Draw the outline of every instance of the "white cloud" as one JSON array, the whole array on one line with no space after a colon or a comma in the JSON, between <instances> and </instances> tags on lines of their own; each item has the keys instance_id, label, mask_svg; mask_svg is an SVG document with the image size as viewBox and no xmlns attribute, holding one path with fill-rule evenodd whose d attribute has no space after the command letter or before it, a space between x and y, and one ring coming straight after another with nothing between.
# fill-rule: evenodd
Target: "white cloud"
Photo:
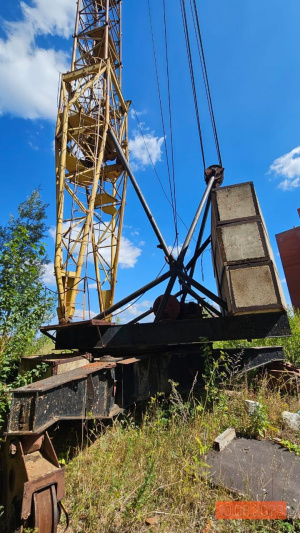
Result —
<instances>
[{"instance_id":1,"label":"white cloud","mask_svg":"<svg viewBox=\"0 0 300 533\"><path fill-rule=\"evenodd\" d=\"M69 59L63 51L57 51L52 48L43 48L38 46L36 40L39 35L58 35L62 37L70 37L73 28L76 3L72 0L34 0L32 7L21 1L22 20L15 22L7 22L2 26L6 34L6 39L0 39L0 114L7 113L27 119L34 119L41 118L54 120L57 112L57 97L59 74L69 69Z\"/></svg>"},{"instance_id":2,"label":"white cloud","mask_svg":"<svg viewBox=\"0 0 300 533\"><path fill-rule=\"evenodd\" d=\"M68 38L72 33L74 27L76 4L73 0L33 0L33 7L22 1L20 3L25 22L38 34L44 34L59 35Z\"/></svg>"},{"instance_id":3,"label":"white cloud","mask_svg":"<svg viewBox=\"0 0 300 533\"><path fill-rule=\"evenodd\" d=\"M161 148L164 141L164 137L155 136L154 132L142 134L137 131L133 131L134 138L129 140L130 159L131 167L135 170L143 170L145 166L152 164L154 165L161 160L162 154L162 150Z\"/></svg>"},{"instance_id":4,"label":"white cloud","mask_svg":"<svg viewBox=\"0 0 300 533\"><path fill-rule=\"evenodd\" d=\"M91 310L86 309L84 313L82 309L83 308L75 308L75 313L74 311L73 319L74 321L83 320L90 320L96 317L99 313L99 310L98 313Z\"/></svg>"},{"instance_id":5,"label":"white cloud","mask_svg":"<svg viewBox=\"0 0 300 533\"><path fill-rule=\"evenodd\" d=\"M121 308L121 313L114 316L113 322L116 322L117 316L121 323L126 323L132 320L152 308L153 302L146 300L143 301L139 301L133 304L129 307L125 306L123 310ZM142 322L149 322L153 321L154 315L152 313L142 320Z\"/></svg>"},{"instance_id":6,"label":"white cloud","mask_svg":"<svg viewBox=\"0 0 300 533\"><path fill-rule=\"evenodd\" d=\"M56 228L55 226L51 226L48 231L49 231L49 233L53 240L55 240L56 236Z\"/></svg>"},{"instance_id":7,"label":"white cloud","mask_svg":"<svg viewBox=\"0 0 300 533\"><path fill-rule=\"evenodd\" d=\"M182 244L179 244L176 246L177 245L173 246L169 245L167 246L169 253L171 253L174 258L176 259L179 255L181 251L182 247Z\"/></svg>"},{"instance_id":8,"label":"white cloud","mask_svg":"<svg viewBox=\"0 0 300 533\"><path fill-rule=\"evenodd\" d=\"M177 259L182 249L183 244L178 243L178 245L172 246L167 246L167 247L169 251L175 259ZM186 253L186 256L188 256L192 253L191 252L189 247Z\"/></svg>"},{"instance_id":9,"label":"white cloud","mask_svg":"<svg viewBox=\"0 0 300 533\"><path fill-rule=\"evenodd\" d=\"M147 114L149 112L145 109L140 111L134 110L136 109L131 108L130 112L130 116L132 119L136 119L136 117L139 117Z\"/></svg>"},{"instance_id":10,"label":"white cloud","mask_svg":"<svg viewBox=\"0 0 300 533\"><path fill-rule=\"evenodd\" d=\"M142 252L142 249L136 246L126 237L122 236L121 239L119 259L119 265L121 269L133 268ZM104 240L102 244L101 253L105 260L110 264L110 249L108 246L108 240ZM56 229L52 226L49 230L51 237L55 240ZM94 262L91 248L89 251L88 262L93 263ZM80 226L76 226L78 227L73 231L73 240L80 230ZM67 230L69 226L65 224L63 231ZM75 250L73 255L76 255L76 248Z\"/></svg>"},{"instance_id":11,"label":"white cloud","mask_svg":"<svg viewBox=\"0 0 300 533\"><path fill-rule=\"evenodd\" d=\"M289 190L293 190L296 188L300 187L300 177L298 177L292 180L287 179L287 178L283 180L279 183L278 188L279 188L285 191Z\"/></svg>"},{"instance_id":12,"label":"white cloud","mask_svg":"<svg viewBox=\"0 0 300 533\"><path fill-rule=\"evenodd\" d=\"M52 262L46 265L45 266L44 273L42 277L43 283L47 286L56 286L56 282L54 272L54 263Z\"/></svg>"},{"instance_id":13,"label":"white cloud","mask_svg":"<svg viewBox=\"0 0 300 533\"><path fill-rule=\"evenodd\" d=\"M300 145L288 153L276 159L271 165L268 173L274 173L278 176L285 179L280 180L278 187L285 191L288 190L293 190L296 188L300 187Z\"/></svg>"},{"instance_id":14,"label":"white cloud","mask_svg":"<svg viewBox=\"0 0 300 533\"><path fill-rule=\"evenodd\" d=\"M142 250L134 245L128 238L121 236L120 252L119 259L119 264L122 269L129 268L133 268L135 265L139 256L142 254Z\"/></svg>"}]
</instances>

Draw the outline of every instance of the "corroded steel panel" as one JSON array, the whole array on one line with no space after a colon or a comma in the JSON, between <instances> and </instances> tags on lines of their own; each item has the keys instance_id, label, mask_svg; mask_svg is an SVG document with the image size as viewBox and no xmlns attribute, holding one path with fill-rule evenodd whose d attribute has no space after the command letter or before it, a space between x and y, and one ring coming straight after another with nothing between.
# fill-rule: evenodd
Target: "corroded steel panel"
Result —
<instances>
[{"instance_id":1,"label":"corroded steel panel","mask_svg":"<svg viewBox=\"0 0 300 533\"><path fill-rule=\"evenodd\" d=\"M299 496L300 472L300 458L289 452L279 445L269 441L262 441L251 439L240 438L232 441L222 452L210 451L205 461L210 467L205 466L205 472L209 474L209 480L230 490L247 495L247 499L251 498L261 501L283 501L287 503L289 517L299 518L300 513Z\"/></svg>"},{"instance_id":2,"label":"corroded steel panel","mask_svg":"<svg viewBox=\"0 0 300 533\"><path fill-rule=\"evenodd\" d=\"M295 227L295 228L276 235L276 238L283 267L292 303L292 305L300 310L300 237L300 227Z\"/></svg>"}]
</instances>

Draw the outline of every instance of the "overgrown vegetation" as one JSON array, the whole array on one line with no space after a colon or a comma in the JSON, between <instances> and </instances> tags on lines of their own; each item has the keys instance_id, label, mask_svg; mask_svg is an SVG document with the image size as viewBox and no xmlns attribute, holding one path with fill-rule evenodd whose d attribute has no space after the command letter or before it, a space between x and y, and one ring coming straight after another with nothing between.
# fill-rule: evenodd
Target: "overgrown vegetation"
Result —
<instances>
[{"instance_id":1,"label":"overgrown vegetation","mask_svg":"<svg viewBox=\"0 0 300 533\"><path fill-rule=\"evenodd\" d=\"M292 335L289 337L257 339L250 342L245 340L241 342L233 341L225 341L214 343L215 347L224 349L229 348L259 346L272 346L276 345L284 347L286 359L296 366L300 367L300 313L297 309L289 308L288 314Z\"/></svg>"},{"instance_id":2,"label":"overgrown vegetation","mask_svg":"<svg viewBox=\"0 0 300 533\"><path fill-rule=\"evenodd\" d=\"M159 394L151 400L146 410L141 415L137 410L124 418L114 421L112 427L100 429L101 435L92 446L83 448L75 459L69 463L67 471L67 494L66 503L71 515L71 529L74 533L102 531L109 533L150 532L207 532L300 532L300 521L215 521L215 501L220 500L233 500L239 497L213 485L210 480L211 471L206 462L206 455L217 435L229 427L236 428L238 436L275 439L287 448L297 453L300 445L300 436L283 428L281 414L283 410L297 411L299 407L298 398L269 387L267 378L256 376L250 386L244 379L228 375L226 354L222 355L220 361L216 361L208 355L204 374L205 392L194 383L193 389L187 398L182 398L176 384L172 383L172 391L169 397ZM245 399L258 401L260 405L253 415L249 415L244 405Z\"/></svg>"},{"instance_id":3,"label":"overgrown vegetation","mask_svg":"<svg viewBox=\"0 0 300 533\"><path fill-rule=\"evenodd\" d=\"M46 205L42 202L39 190L35 190L28 199L19 205L17 218L11 217L7 225L0 228L0 428L5 422L5 416L8 408L11 388L30 382L38 375L42 375L45 368L41 366L21 377L17 376L18 364L21 356L31 353L35 344L40 344L40 341L35 338L41 324L50 317L53 306L53 299L46 291L42 278L44 268L48 261L45 247L42 241L46 234L45 215Z\"/></svg>"},{"instance_id":4,"label":"overgrown vegetation","mask_svg":"<svg viewBox=\"0 0 300 533\"><path fill-rule=\"evenodd\" d=\"M243 378L238 378L226 353L226 348L240 346L235 342L215 343L222 351L217 361L207 349L203 376L204 387L198 389L196 379L190 393L185 399L181 396L176 383L171 383L171 394L167 398L163 393L153 397L144 411L137 410L113 422L111 426L96 426L88 434L88 440L95 441L93 446L78 446L76 457L69 462L67 473L67 490L66 503L71 515L71 529L72 533L95 532L115 533L194 532L300 532L300 521L280 522L252 521L215 521L215 501L237 499L237 495L213 485L210 479L211 470L206 461L206 456L216 436L229 427L234 427L239 437L274 439L291 452L300 455L300 435L282 428L282 410L299 411L299 401L297 397L269 387L267 379L257 375L250 384ZM43 269L48 260L42 241L45 235L45 207L38 191L34 191L28 200L19 206L19 217L10 219L6 227L0 229L0 434L9 405L11 389L30 383L45 372L47 365L41 365L22 376L16 375L20 356L43 350L45 341L36 337L39 327L51 314L54 300L46 294L42 279ZM300 313L290 310L289 315L293 337L276 340L276 344L284 346L287 358L300 367ZM260 404L251 416L244 407L244 399L256 401ZM274 345L274 338L243 343L242 346ZM71 450L59 458L64 464L74 455L74 443Z\"/></svg>"}]
</instances>

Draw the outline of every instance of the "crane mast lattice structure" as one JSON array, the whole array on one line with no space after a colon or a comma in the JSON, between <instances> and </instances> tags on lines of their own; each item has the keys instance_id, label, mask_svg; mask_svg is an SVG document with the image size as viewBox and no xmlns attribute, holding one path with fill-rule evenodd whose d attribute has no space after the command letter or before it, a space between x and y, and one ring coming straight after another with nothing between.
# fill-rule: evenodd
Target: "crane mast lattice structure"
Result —
<instances>
[{"instance_id":1,"label":"crane mast lattice structure","mask_svg":"<svg viewBox=\"0 0 300 533\"><path fill-rule=\"evenodd\" d=\"M118 159L115 147L107 133L109 128L113 131L128 161L128 128L127 119L130 102L125 101L122 94L121 29L122 2L115 0L78 0L71 70L62 76L55 140L56 148L56 194L57 220L55 258L55 271L58 293L58 317L61 323L67 322L77 315L79 319L85 319L89 303L89 289L91 285L97 288L99 307L102 313L113 304L124 212L127 178L124 167Z\"/></svg>"}]
</instances>

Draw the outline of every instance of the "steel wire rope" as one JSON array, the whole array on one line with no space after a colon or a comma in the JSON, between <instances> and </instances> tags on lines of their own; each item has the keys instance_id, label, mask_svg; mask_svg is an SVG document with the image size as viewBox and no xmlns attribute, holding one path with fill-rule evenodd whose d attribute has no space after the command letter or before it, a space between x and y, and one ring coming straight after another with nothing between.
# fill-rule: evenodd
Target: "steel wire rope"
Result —
<instances>
[{"instance_id":1,"label":"steel wire rope","mask_svg":"<svg viewBox=\"0 0 300 533\"><path fill-rule=\"evenodd\" d=\"M213 131L215 142L219 163L222 167L222 161L217 130L210 88L207 70L205 57L200 25L196 0L190 0L190 3L193 21L197 44L201 67L209 110Z\"/></svg>"},{"instance_id":2,"label":"steel wire rope","mask_svg":"<svg viewBox=\"0 0 300 533\"><path fill-rule=\"evenodd\" d=\"M151 165L160 185L164 195L169 204L172 206L171 202L166 192L163 184L155 166L144 135L141 123L138 118L138 116L134 105L132 102L132 108L134 112L134 115L136 120L146 149ZM189 229L189 228L176 210L176 214L178 218L182 223L187 230Z\"/></svg>"},{"instance_id":3,"label":"steel wire rope","mask_svg":"<svg viewBox=\"0 0 300 533\"><path fill-rule=\"evenodd\" d=\"M173 194L174 205L175 221L175 230L177 246L178 248L178 236L177 213L176 188L174 156L173 129L172 119L171 98L170 84L169 61L168 45L167 32L166 5L165 0L163 0L163 11L164 27L165 45L166 67L167 79L168 101L169 118L170 138L171 153L172 167Z\"/></svg>"},{"instance_id":4,"label":"steel wire rope","mask_svg":"<svg viewBox=\"0 0 300 533\"><path fill-rule=\"evenodd\" d=\"M191 80L195 111L199 136L202 157L204 169L206 168L204 147L200 119L198 103L194 71L192 57L190 40L189 33L186 10L185 0L180 0L183 25L184 30L187 53Z\"/></svg>"},{"instance_id":5,"label":"steel wire rope","mask_svg":"<svg viewBox=\"0 0 300 533\"><path fill-rule=\"evenodd\" d=\"M155 44L153 27L151 11L150 0L148 0L148 9L151 35L153 51L155 65L155 69L157 85L159 100L160 110L162 125L164 137L164 141L166 153L168 176L171 198L171 203L172 207L174 224L175 234L176 236L176 216L174 203L173 192L171 181L170 165L169 160L167 143L166 138L166 131L163 110L162 99L161 94L159 77L157 59L156 49Z\"/></svg>"}]
</instances>

